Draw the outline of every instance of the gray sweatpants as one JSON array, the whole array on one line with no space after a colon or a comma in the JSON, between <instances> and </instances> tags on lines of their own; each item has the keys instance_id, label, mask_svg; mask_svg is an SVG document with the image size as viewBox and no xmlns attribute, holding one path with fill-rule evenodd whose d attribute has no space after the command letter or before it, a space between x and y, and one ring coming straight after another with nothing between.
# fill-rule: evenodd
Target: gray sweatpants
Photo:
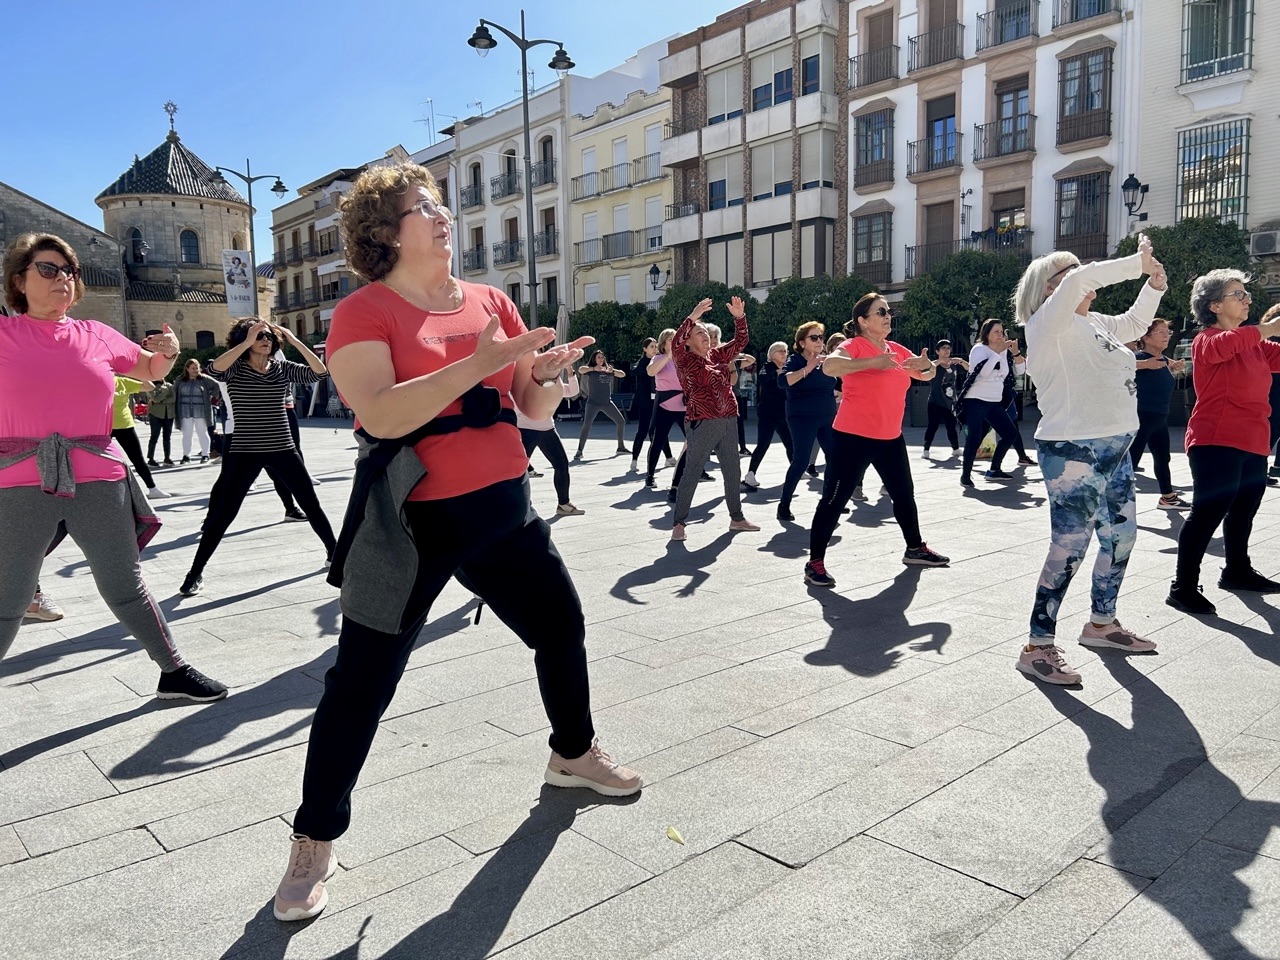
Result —
<instances>
[{"instance_id":1,"label":"gray sweatpants","mask_svg":"<svg viewBox=\"0 0 1280 960\"><path fill-rule=\"evenodd\" d=\"M184 665L164 616L143 582L129 490L126 482L80 482L72 499L43 493L38 487L0 488L0 602L0 659L7 654L16 636L25 611L35 593L42 562L61 521L84 554L97 587L113 614L132 634L163 672L173 672Z\"/></svg>"},{"instance_id":2,"label":"gray sweatpants","mask_svg":"<svg viewBox=\"0 0 1280 960\"><path fill-rule=\"evenodd\" d=\"M710 454L714 451L720 466L724 482L726 503L731 520L744 519L741 507L740 468L737 440L737 417L727 417L707 420L686 421L686 442L684 471L678 488L674 523L685 523L692 500Z\"/></svg>"},{"instance_id":3,"label":"gray sweatpants","mask_svg":"<svg viewBox=\"0 0 1280 960\"><path fill-rule=\"evenodd\" d=\"M625 444L625 418L617 406L610 400L607 404L599 404L588 402L584 404L583 420L577 453L581 454L584 449L591 427L599 413L603 413L615 423L617 430L617 445L622 448Z\"/></svg>"}]
</instances>

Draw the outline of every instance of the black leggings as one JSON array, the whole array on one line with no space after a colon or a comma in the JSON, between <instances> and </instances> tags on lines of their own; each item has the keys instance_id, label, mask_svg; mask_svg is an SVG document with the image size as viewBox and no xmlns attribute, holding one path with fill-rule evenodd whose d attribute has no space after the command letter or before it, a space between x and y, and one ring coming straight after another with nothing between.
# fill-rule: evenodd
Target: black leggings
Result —
<instances>
[{"instance_id":1,"label":"black leggings","mask_svg":"<svg viewBox=\"0 0 1280 960\"><path fill-rule=\"evenodd\" d=\"M171 461L171 436L174 422L173 418L161 418L149 416L150 432L148 450L148 460L155 460L157 441L163 438L163 451L165 462Z\"/></svg>"},{"instance_id":2,"label":"black leggings","mask_svg":"<svg viewBox=\"0 0 1280 960\"><path fill-rule=\"evenodd\" d=\"M335 536L319 502L304 463L296 450L268 452L228 452L223 455L220 475L211 496L202 536L189 575L199 577L237 515L247 493L261 470L273 470L302 507L312 528L331 554L336 543Z\"/></svg>"},{"instance_id":3,"label":"black leggings","mask_svg":"<svg viewBox=\"0 0 1280 960\"><path fill-rule=\"evenodd\" d=\"M1192 587L1198 585L1202 560L1212 537L1220 524L1223 528L1226 569L1234 574L1247 572L1251 567L1248 547L1254 519L1266 489L1267 457L1230 447L1196 444L1187 453L1193 480L1192 507L1179 532L1176 579L1180 585Z\"/></svg>"},{"instance_id":4,"label":"black leggings","mask_svg":"<svg viewBox=\"0 0 1280 960\"><path fill-rule=\"evenodd\" d=\"M294 821L294 831L317 840L332 840L344 833L350 822L352 793L386 707L391 701L417 637L436 598L453 576L478 595L533 652L539 690L551 728L549 747L569 760L589 751L594 735L590 709L584 618L581 603L559 553L551 542L549 525L530 511L527 481L520 477L450 499L408 502L404 512L419 548L419 564L410 602L402 617L399 634L381 633L344 616L335 665L326 673L324 693L312 719L301 804Z\"/></svg>"},{"instance_id":5,"label":"black leggings","mask_svg":"<svg viewBox=\"0 0 1280 960\"><path fill-rule=\"evenodd\" d=\"M985 434L985 428L988 424L995 431L1000 439L1009 445L1022 444L1017 429L1010 419L1004 403L984 401L966 397L964 407L966 434L961 475L965 478L969 478L977 451ZM992 469L998 468L998 461L993 456Z\"/></svg>"},{"instance_id":6,"label":"black leggings","mask_svg":"<svg viewBox=\"0 0 1280 960\"><path fill-rule=\"evenodd\" d=\"M632 405L632 410L636 418L636 432L632 446L632 459L638 461L644 440L649 439L652 443L653 419L653 411L656 405L650 397L646 396L642 399L638 398ZM670 456L670 447L664 437L663 444L667 456Z\"/></svg>"},{"instance_id":7,"label":"black leggings","mask_svg":"<svg viewBox=\"0 0 1280 960\"><path fill-rule=\"evenodd\" d=\"M919 547L922 541L905 439L901 436L890 440L868 438L835 430L832 448L827 452L828 460L822 495L811 527L810 548L811 560L824 560L827 546L855 487L860 485L867 467L872 466L879 475L891 498L894 516L899 525L908 550Z\"/></svg>"},{"instance_id":8,"label":"black leggings","mask_svg":"<svg viewBox=\"0 0 1280 960\"><path fill-rule=\"evenodd\" d=\"M151 472L143 456L140 442L135 429L131 427L112 430L112 436L119 444L134 467L146 488L150 489L155 485Z\"/></svg>"},{"instance_id":9,"label":"black leggings","mask_svg":"<svg viewBox=\"0 0 1280 960\"><path fill-rule=\"evenodd\" d=\"M273 484L274 488L286 511L296 510L296 504L293 497L288 488L281 480L278 470L272 465L265 465L264 469ZM206 520L214 505L221 497L223 489L223 472L221 469L211 489L208 503L206 509ZM230 452L233 444L234 433L223 434L221 464L225 468L226 460L226 454ZM302 452L298 451L300 460Z\"/></svg>"},{"instance_id":10,"label":"black leggings","mask_svg":"<svg viewBox=\"0 0 1280 960\"><path fill-rule=\"evenodd\" d=\"M939 427L944 425L952 450L959 448L956 418L950 409L939 404L929 403L927 407L927 426L923 441L923 446L925 450L929 449Z\"/></svg>"},{"instance_id":11,"label":"black leggings","mask_svg":"<svg viewBox=\"0 0 1280 960\"><path fill-rule=\"evenodd\" d=\"M1013 434L1012 441L1003 437L998 440L992 459L992 468L999 471L1005 455L1011 446L1015 448L1021 460L1030 460L1023 442L1018 424L1016 400L1009 402L1006 412L1013 427Z\"/></svg>"},{"instance_id":12,"label":"black leggings","mask_svg":"<svg viewBox=\"0 0 1280 960\"><path fill-rule=\"evenodd\" d=\"M667 458L672 455L668 439L671 426L679 426L681 433L685 434L684 421L685 411L681 410L675 411L669 410L659 405L655 405L653 415L653 433L647 463L647 479L652 480L655 474L660 450L665 449Z\"/></svg>"},{"instance_id":13,"label":"black leggings","mask_svg":"<svg viewBox=\"0 0 1280 960\"><path fill-rule=\"evenodd\" d=\"M1154 472L1162 495L1167 495L1173 492L1170 467L1171 454L1168 427L1168 411L1153 411L1138 409L1139 427L1130 449L1130 454L1133 466L1137 468L1145 448L1149 449L1152 455Z\"/></svg>"},{"instance_id":14,"label":"black leggings","mask_svg":"<svg viewBox=\"0 0 1280 960\"><path fill-rule=\"evenodd\" d=\"M792 436L784 414L773 414L762 409L758 409L757 445L749 462L749 472L753 473L758 468L769 448L776 432L784 447L789 462L794 458Z\"/></svg>"},{"instance_id":15,"label":"black leggings","mask_svg":"<svg viewBox=\"0 0 1280 960\"><path fill-rule=\"evenodd\" d=\"M747 417L747 410L745 398L735 394L738 406L737 423L737 427L738 447L740 452L746 450L745 435L745 425Z\"/></svg>"},{"instance_id":16,"label":"black leggings","mask_svg":"<svg viewBox=\"0 0 1280 960\"><path fill-rule=\"evenodd\" d=\"M826 417L801 417L788 417L787 424L792 436L792 453L788 470L785 477L779 505L780 510L789 509L795 491L810 461L815 442L822 448L829 472L832 461L833 432L831 420Z\"/></svg>"},{"instance_id":17,"label":"black leggings","mask_svg":"<svg viewBox=\"0 0 1280 960\"><path fill-rule=\"evenodd\" d=\"M537 430L522 428L520 432L526 456L531 456L534 449L540 449L553 468L553 483L556 491L558 504L563 505L570 502L569 493L570 486L569 465L567 455L560 437L554 428L547 430Z\"/></svg>"}]
</instances>

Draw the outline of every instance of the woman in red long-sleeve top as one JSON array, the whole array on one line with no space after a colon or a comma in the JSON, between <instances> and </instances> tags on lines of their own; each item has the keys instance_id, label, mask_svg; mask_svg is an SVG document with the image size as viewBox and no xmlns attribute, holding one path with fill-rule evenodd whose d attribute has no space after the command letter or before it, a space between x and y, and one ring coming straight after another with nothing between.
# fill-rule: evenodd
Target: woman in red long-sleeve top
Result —
<instances>
[{"instance_id":1,"label":"woman in red long-sleeve top","mask_svg":"<svg viewBox=\"0 0 1280 960\"><path fill-rule=\"evenodd\" d=\"M1176 576L1166 603L1191 613L1214 614L1215 606L1200 592L1199 581L1201 562L1214 532L1222 524L1226 561L1218 586L1223 590L1279 593L1280 583L1253 570L1247 547L1254 519L1265 491L1269 448L1269 394L1273 373L1280 372L1280 344L1268 342L1271 337L1280 336L1280 317L1268 319L1257 326L1244 326L1252 299L1244 285L1249 278L1238 270L1218 269L1198 278L1192 286L1191 309L1203 329L1192 342L1192 371L1197 400L1187 426L1185 444L1193 479L1193 506L1179 534Z\"/></svg>"}]
</instances>

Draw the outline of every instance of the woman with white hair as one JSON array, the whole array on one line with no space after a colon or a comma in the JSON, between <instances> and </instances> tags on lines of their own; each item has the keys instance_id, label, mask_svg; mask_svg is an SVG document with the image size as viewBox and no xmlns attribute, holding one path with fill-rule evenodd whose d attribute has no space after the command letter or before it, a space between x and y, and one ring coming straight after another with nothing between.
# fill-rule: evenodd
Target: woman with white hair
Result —
<instances>
[{"instance_id":1,"label":"woman with white hair","mask_svg":"<svg viewBox=\"0 0 1280 960\"><path fill-rule=\"evenodd\" d=\"M762 374L757 379L758 388L757 401L757 444L749 462L748 469L742 481L743 486L749 490L758 489L759 484L755 474L770 446L775 433L782 442L789 461L793 458L792 439L786 419L786 393L777 381L787 360L788 346L785 342L779 341L770 345L766 354L767 361Z\"/></svg>"},{"instance_id":2,"label":"woman with white hair","mask_svg":"<svg viewBox=\"0 0 1280 960\"><path fill-rule=\"evenodd\" d=\"M1093 569L1091 614L1078 639L1082 645L1136 652L1153 650L1156 644L1122 627L1115 617L1118 595L1136 536L1135 478L1128 450L1138 426L1134 354L1126 346L1148 330L1167 285L1163 267L1153 256L1150 241L1142 235L1136 255L1082 265L1074 254L1058 251L1034 260L1023 274L1014 296L1016 319L1026 330L1028 373L1037 385L1042 417L1035 434L1050 507L1051 546L1037 586L1028 639L1015 668L1043 682L1064 685L1079 684L1081 676L1069 667L1055 642L1058 612L1071 580L1083 562L1091 538L1096 534L1100 549ZM1089 311L1098 288L1145 275L1149 278L1129 311L1115 317Z\"/></svg>"},{"instance_id":3,"label":"woman with white hair","mask_svg":"<svg viewBox=\"0 0 1280 960\"><path fill-rule=\"evenodd\" d=\"M1218 585L1223 590L1280 593L1280 583L1253 570L1248 551L1248 541L1266 486L1269 428L1271 373L1280 372L1280 344L1267 342L1280 334L1280 316L1254 326L1241 326L1248 317L1252 296L1244 287L1250 278L1238 270L1216 269L1196 279L1191 290L1191 311L1203 328L1192 341L1192 373L1197 400L1186 429L1185 445L1193 479L1192 508L1179 533L1176 575L1166 602L1173 607L1192 613L1213 614L1216 608L1200 591L1198 580L1202 559L1215 530L1222 525L1226 561Z\"/></svg>"}]
</instances>

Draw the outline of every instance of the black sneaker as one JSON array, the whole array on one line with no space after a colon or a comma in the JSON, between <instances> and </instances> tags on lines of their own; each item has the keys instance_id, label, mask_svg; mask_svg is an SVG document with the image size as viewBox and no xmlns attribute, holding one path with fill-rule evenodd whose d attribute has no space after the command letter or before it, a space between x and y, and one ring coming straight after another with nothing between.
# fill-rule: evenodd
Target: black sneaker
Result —
<instances>
[{"instance_id":1,"label":"black sneaker","mask_svg":"<svg viewBox=\"0 0 1280 960\"><path fill-rule=\"evenodd\" d=\"M647 476L645 479L644 484L646 488L656 488L656 479L652 476Z\"/></svg>"},{"instance_id":2,"label":"black sneaker","mask_svg":"<svg viewBox=\"0 0 1280 960\"><path fill-rule=\"evenodd\" d=\"M174 462L170 459L165 459L163 462L163 466L170 467L175 466Z\"/></svg>"},{"instance_id":3,"label":"black sneaker","mask_svg":"<svg viewBox=\"0 0 1280 960\"><path fill-rule=\"evenodd\" d=\"M1170 591L1165 601L1167 605L1191 614L1216 615L1216 607L1203 594L1202 588L1198 584L1194 587L1184 586L1175 580L1171 585Z\"/></svg>"},{"instance_id":4,"label":"black sneaker","mask_svg":"<svg viewBox=\"0 0 1280 960\"><path fill-rule=\"evenodd\" d=\"M227 696L228 690L224 684L205 676L188 664L181 668L170 673L162 673L156 691L156 699L173 700L184 699L199 702L219 701Z\"/></svg>"},{"instance_id":5,"label":"black sneaker","mask_svg":"<svg viewBox=\"0 0 1280 960\"><path fill-rule=\"evenodd\" d=\"M1219 588L1226 590L1255 592L1266 594L1280 593L1280 582L1268 578L1251 568L1240 572L1229 572L1225 567L1218 583Z\"/></svg>"},{"instance_id":6,"label":"black sneaker","mask_svg":"<svg viewBox=\"0 0 1280 960\"><path fill-rule=\"evenodd\" d=\"M1012 475L1000 469L993 469L995 468L986 470L984 475L986 479L1011 479Z\"/></svg>"},{"instance_id":7,"label":"black sneaker","mask_svg":"<svg viewBox=\"0 0 1280 960\"><path fill-rule=\"evenodd\" d=\"M975 486L974 482L969 475L963 475L960 479L960 483L962 487L971 488Z\"/></svg>"},{"instance_id":8,"label":"black sneaker","mask_svg":"<svg viewBox=\"0 0 1280 960\"><path fill-rule=\"evenodd\" d=\"M949 558L941 555L929 548L926 544L922 543L919 547L907 549L903 556L903 564L908 565L918 565L936 567L949 565Z\"/></svg>"},{"instance_id":9,"label":"black sneaker","mask_svg":"<svg viewBox=\"0 0 1280 960\"><path fill-rule=\"evenodd\" d=\"M796 519L789 508L781 505L777 509L777 520L784 522L792 522Z\"/></svg>"},{"instance_id":10,"label":"black sneaker","mask_svg":"<svg viewBox=\"0 0 1280 960\"><path fill-rule=\"evenodd\" d=\"M707 472L703 470L701 477L699 478L699 482L706 482L713 481L714 477Z\"/></svg>"},{"instance_id":11,"label":"black sneaker","mask_svg":"<svg viewBox=\"0 0 1280 960\"><path fill-rule=\"evenodd\" d=\"M804 569L804 579L807 585L822 587L834 587L836 583L835 579L826 571L824 561L818 560L806 563Z\"/></svg>"},{"instance_id":12,"label":"black sneaker","mask_svg":"<svg viewBox=\"0 0 1280 960\"><path fill-rule=\"evenodd\" d=\"M668 492L667 499L669 503L675 503L677 499L677 489L673 487Z\"/></svg>"},{"instance_id":13,"label":"black sneaker","mask_svg":"<svg viewBox=\"0 0 1280 960\"><path fill-rule=\"evenodd\" d=\"M816 465L811 464L807 467L805 471L809 477L816 479L820 476Z\"/></svg>"},{"instance_id":14,"label":"black sneaker","mask_svg":"<svg viewBox=\"0 0 1280 960\"><path fill-rule=\"evenodd\" d=\"M200 593L202 586L202 576L189 574L184 580L179 591L181 595L190 597Z\"/></svg>"},{"instance_id":15,"label":"black sneaker","mask_svg":"<svg viewBox=\"0 0 1280 960\"><path fill-rule=\"evenodd\" d=\"M188 456L182 456L180 463L185 465L191 463L191 458Z\"/></svg>"},{"instance_id":16,"label":"black sneaker","mask_svg":"<svg viewBox=\"0 0 1280 960\"><path fill-rule=\"evenodd\" d=\"M199 464L204 464L208 462L210 458L208 455L201 455L199 459Z\"/></svg>"},{"instance_id":17,"label":"black sneaker","mask_svg":"<svg viewBox=\"0 0 1280 960\"><path fill-rule=\"evenodd\" d=\"M284 522L306 522L308 519L305 513L300 510L296 505L286 510L284 514Z\"/></svg>"},{"instance_id":18,"label":"black sneaker","mask_svg":"<svg viewBox=\"0 0 1280 960\"><path fill-rule=\"evenodd\" d=\"M146 461L148 466L156 468L160 468L160 463L153 459L149 459Z\"/></svg>"}]
</instances>

